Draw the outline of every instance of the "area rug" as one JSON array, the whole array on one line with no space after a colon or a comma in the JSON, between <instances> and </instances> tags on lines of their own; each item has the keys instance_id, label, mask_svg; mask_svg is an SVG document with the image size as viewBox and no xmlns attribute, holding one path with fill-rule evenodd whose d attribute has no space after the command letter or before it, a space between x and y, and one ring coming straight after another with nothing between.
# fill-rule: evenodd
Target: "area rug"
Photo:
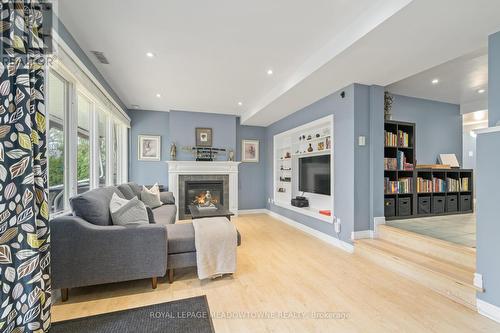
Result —
<instances>
[{"instance_id":1,"label":"area rug","mask_svg":"<svg viewBox=\"0 0 500 333\"><path fill-rule=\"evenodd\" d=\"M53 323L50 333L127 333L165 333L169 332L196 333L215 333L206 296L200 296L175 301L99 315Z\"/></svg>"}]
</instances>

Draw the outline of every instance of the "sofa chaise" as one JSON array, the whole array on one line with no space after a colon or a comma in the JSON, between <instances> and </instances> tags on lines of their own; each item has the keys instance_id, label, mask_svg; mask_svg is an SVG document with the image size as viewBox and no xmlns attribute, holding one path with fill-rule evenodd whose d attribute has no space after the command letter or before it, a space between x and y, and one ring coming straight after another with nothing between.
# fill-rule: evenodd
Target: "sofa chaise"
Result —
<instances>
[{"instance_id":1,"label":"sofa chaise","mask_svg":"<svg viewBox=\"0 0 500 333\"><path fill-rule=\"evenodd\" d=\"M173 282L175 268L196 267L196 251L194 237L194 229L192 223L175 224L177 211L173 195L169 192L160 192L160 199L165 204L154 209L147 207L150 224L118 226L112 224L109 208L110 199L114 193L123 198L129 199L140 194L142 187L133 182L120 185L95 189L69 199L73 212L72 216L61 216L51 220L52 263L53 289L61 289L63 302L68 299L68 290L71 288L140 279L151 278L153 290L157 285L157 278L164 276L168 272L169 283ZM238 231L238 245L241 245L241 237Z\"/></svg>"}]
</instances>

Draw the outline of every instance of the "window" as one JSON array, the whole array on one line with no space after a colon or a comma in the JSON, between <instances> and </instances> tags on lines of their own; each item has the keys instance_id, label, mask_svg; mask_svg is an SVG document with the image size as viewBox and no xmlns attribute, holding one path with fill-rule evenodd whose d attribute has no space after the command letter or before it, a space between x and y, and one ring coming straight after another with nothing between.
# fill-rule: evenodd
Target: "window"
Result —
<instances>
[{"instance_id":1,"label":"window","mask_svg":"<svg viewBox=\"0 0 500 333\"><path fill-rule=\"evenodd\" d=\"M46 79L47 91L48 133L48 171L50 212L52 216L69 212L69 198L95 188L102 187L112 184L118 184L127 180L127 163L122 159L126 158L127 136L122 134L129 123L129 119L106 92L100 89L93 79L88 76L60 49L59 57L51 67Z\"/></svg>"},{"instance_id":2,"label":"window","mask_svg":"<svg viewBox=\"0 0 500 333\"><path fill-rule=\"evenodd\" d=\"M90 168L91 164L90 147L90 116L92 105L88 99L81 94L78 94L78 117L77 140L77 193L79 194L89 190L90 188Z\"/></svg>"},{"instance_id":3,"label":"window","mask_svg":"<svg viewBox=\"0 0 500 333\"><path fill-rule=\"evenodd\" d=\"M107 185L106 180L107 165L106 152L106 147L107 119L107 115L102 111L98 113L98 141L97 141L99 153L98 152L99 164L99 175L98 186L103 187Z\"/></svg>"},{"instance_id":4,"label":"window","mask_svg":"<svg viewBox=\"0 0 500 333\"><path fill-rule=\"evenodd\" d=\"M50 72L48 81L49 89L49 101L48 105L49 119L48 146L49 180L49 198L50 212L55 213L65 210L67 199L67 185L65 169L66 153L65 140L65 123L67 111L68 86L68 82L58 75Z\"/></svg>"}]
</instances>

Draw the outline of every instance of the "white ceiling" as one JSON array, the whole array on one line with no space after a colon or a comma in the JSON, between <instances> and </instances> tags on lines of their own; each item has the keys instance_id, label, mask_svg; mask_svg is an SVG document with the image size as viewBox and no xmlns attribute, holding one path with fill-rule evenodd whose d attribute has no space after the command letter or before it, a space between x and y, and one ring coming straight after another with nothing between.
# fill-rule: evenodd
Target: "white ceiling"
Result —
<instances>
[{"instance_id":1,"label":"white ceiling","mask_svg":"<svg viewBox=\"0 0 500 333\"><path fill-rule=\"evenodd\" d=\"M308 1L272 0L213 0L209 1L121 0L88 0L84 1L59 1L59 17L122 100L130 109L135 103L142 109L167 111L171 109L205 112L239 114L254 107L276 87L288 82L304 64L311 67L307 60L334 38L340 40L343 44L352 42L351 34L360 28L348 30L352 23L363 17L366 21L362 26L378 24L387 10L391 14L410 0L316 0ZM97 62L91 50L103 51L110 62L108 66ZM145 54L150 51L157 56L152 59L147 58ZM268 68L275 73L271 76L267 75ZM160 99L155 97L158 92L162 95Z\"/></svg>"},{"instance_id":2,"label":"white ceiling","mask_svg":"<svg viewBox=\"0 0 500 333\"><path fill-rule=\"evenodd\" d=\"M244 124L265 126L353 82L387 85L486 46L488 34L500 30L500 1L490 0L325 0L303 1L277 0L271 1L215 0L209 1L113 0L59 1L59 17L128 107L137 104L143 109L167 111L171 109L192 111L239 114ZM92 50L104 51L111 64L101 66L90 52ZM150 60L144 54L150 50L157 56ZM265 73L270 67L275 72L271 77ZM159 92L162 98L154 97Z\"/></svg>"},{"instance_id":3,"label":"white ceiling","mask_svg":"<svg viewBox=\"0 0 500 333\"><path fill-rule=\"evenodd\" d=\"M397 82L388 86L387 89L391 93L457 104L465 104L474 103L480 101L486 102L488 97L488 60L487 49L481 49L477 51L442 64ZM431 83L435 79L439 79L437 84ZM483 88L485 92L481 94L477 92Z\"/></svg>"}]
</instances>

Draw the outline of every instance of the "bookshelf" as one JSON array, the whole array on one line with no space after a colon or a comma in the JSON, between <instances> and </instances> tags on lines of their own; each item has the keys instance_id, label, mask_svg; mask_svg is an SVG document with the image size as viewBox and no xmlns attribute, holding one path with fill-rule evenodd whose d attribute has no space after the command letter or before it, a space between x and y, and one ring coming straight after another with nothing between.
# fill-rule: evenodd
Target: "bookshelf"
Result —
<instances>
[{"instance_id":1,"label":"bookshelf","mask_svg":"<svg viewBox=\"0 0 500 333\"><path fill-rule=\"evenodd\" d=\"M385 121L384 126L385 137L384 138L384 202L386 213L386 218L406 217L413 215L415 204L415 190L414 171L416 163L415 148L415 123L392 121Z\"/></svg>"},{"instance_id":2,"label":"bookshelf","mask_svg":"<svg viewBox=\"0 0 500 333\"><path fill-rule=\"evenodd\" d=\"M391 121L385 121L384 127L385 131L384 146L384 200L385 216L387 220L394 219L456 214L473 213L473 169L426 169L416 168L416 128L414 123Z\"/></svg>"}]
</instances>

